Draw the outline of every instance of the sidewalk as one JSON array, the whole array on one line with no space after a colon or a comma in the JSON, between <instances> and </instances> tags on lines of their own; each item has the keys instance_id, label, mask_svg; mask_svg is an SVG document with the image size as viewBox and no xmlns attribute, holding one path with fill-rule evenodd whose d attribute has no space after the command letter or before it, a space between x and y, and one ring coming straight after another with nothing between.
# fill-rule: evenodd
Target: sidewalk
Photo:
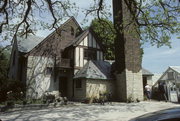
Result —
<instances>
[{"instance_id":1,"label":"sidewalk","mask_svg":"<svg viewBox=\"0 0 180 121\"><path fill-rule=\"evenodd\" d=\"M92 104L88 105L82 104L76 104L76 106L69 106L67 107L65 106L57 108L52 108L37 110L14 111L13 112L3 113L0 114L0 119L4 121L8 120L19 121L25 120L52 121L80 121L127 121L131 119L144 114L161 110L165 109L172 108L180 107L180 104L176 104L168 102L164 102L146 101L148 102L132 103L118 103L114 102L111 106L111 104L99 105L101 104Z\"/></svg>"}]
</instances>

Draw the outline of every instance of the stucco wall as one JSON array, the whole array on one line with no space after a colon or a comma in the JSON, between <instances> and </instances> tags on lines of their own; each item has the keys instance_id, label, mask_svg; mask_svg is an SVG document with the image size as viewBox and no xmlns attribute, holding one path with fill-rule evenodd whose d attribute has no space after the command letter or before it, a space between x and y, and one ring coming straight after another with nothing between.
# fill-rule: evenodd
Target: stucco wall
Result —
<instances>
[{"instance_id":1,"label":"stucco wall","mask_svg":"<svg viewBox=\"0 0 180 121\"><path fill-rule=\"evenodd\" d=\"M101 93L101 94L105 93L109 93L113 94L114 93L114 89L112 79L111 81L109 80L92 80L88 79L86 82L86 98L99 98L99 94Z\"/></svg>"},{"instance_id":2,"label":"stucco wall","mask_svg":"<svg viewBox=\"0 0 180 121\"><path fill-rule=\"evenodd\" d=\"M51 58L36 56L30 56L28 57L27 66L27 79L26 83L27 87L27 98L40 98L46 90L47 91L53 91L54 86L53 86L55 82L50 80L53 80L52 73L48 74L46 72L47 67L52 67L53 69L53 60ZM56 82L58 82L57 80Z\"/></svg>"}]
</instances>

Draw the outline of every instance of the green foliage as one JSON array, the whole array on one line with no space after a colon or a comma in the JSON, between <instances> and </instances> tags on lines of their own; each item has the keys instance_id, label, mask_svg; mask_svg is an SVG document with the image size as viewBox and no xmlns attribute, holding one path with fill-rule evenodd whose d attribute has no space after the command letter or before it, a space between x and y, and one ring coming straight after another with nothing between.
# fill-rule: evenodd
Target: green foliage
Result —
<instances>
[{"instance_id":1,"label":"green foliage","mask_svg":"<svg viewBox=\"0 0 180 121\"><path fill-rule=\"evenodd\" d=\"M7 101L21 100L23 99L25 92L24 94L25 90L25 85L23 84L19 81L12 80L8 79L6 79L2 81L0 87L0 102L3 102L9 100Z\"/></svg>"},{"instance_id":2,"label":"green foliage","mask_svg":"<svg viewBox=\"0 0 180 121\"><path fill-rule=\"evenodd\" d=\"M9 54L5 49L4 51L0 53L0 83L1 85L1 81L5 79L6 77L7 79L8 67ZM1 47L0 50L1 52Z\"/></svg>"},{"instance_id":3,"label":"green foliage","mask_svg":"<svg viewBox=\"0 0 180 121\"><path fill-rule=\"evenodd\" d=\"M106 55L104 55L106 60L114 60L115 58L114 52L115 50L114 41L116 34L115 36L115 31L113 23L109 20L107 19L101 18L103 19L95 19L92 21L90 26L91 28L95 33L98 39L99 40L100 40L103 45L105 49L106 53L103 53ZM141 58L143 57L144 51L143 53L143 48L141 48Z\"/></svg>"},{"instance_id":4,"label":"green foliage","mask_svg":"<svg viewBox=\"0 0 180 121\"><path fill-rule=\"evenodd\" d=\"M133 95L129 95L128 100L127 98L127 103L131 103L135 101L134 100L132 96Z\"/></svg>"},{"instance_id":5,"label":"green foliage","mask_svg":"<svg viewBox=\"0 0 180 121\"><path fill-rule=\"evenodd\" d=\"M116 8L113 8L113 13L121 13L120 8L123 7L123 14L124 12L122 24L119 20L114 23L119 23L126 26L122 26L125 28L120 28L121 25L117 25L117 30L124 29L125 32L131 34L131 36L134 32L136 36L138 32L138 38L139 36L143 43L147 43L159 47L163 46L167 46L171 47L171 42L170 40L172 35L180 33L180 6L179 8L180 2L177 0L123 0L123 6L118 5L119 0L113 0L113 6ZM89 13L95 13L94 17L95 16L99 18L107 18L108 15L104 12L108 8L103 5L108 3L104 0L99 0L99 4L94 3L94 7L90 7L88 10ZM132 24L136 25L136 28L132 29L130 29ZM127 12L125 7L127 7L128 12ZM114 15L114 18L116 18L116 15Z\"/></svg>"},{"instance_id":6,"label":"green foliage","mask_svg":"<svg viewBox=\"0 0 180 121\"><path fill-rule=\"evenodd\" d=\"M114 47L115 31L113 25L114 24L110 21L106 19L94 19L91 24L90 26L91 28L95 33L98 39L99 40L100 40L103 45L104 46L106 51L105 55L105 59L108 60L114 60L114 56L115 58L114 53L115 49Z\"/></svg>"},{"instance_id":7,"label":"green foliage","mask_svg":"<svg viewBox=\"0 0 180 121\"><path fill-rule=\"evenodd\" d=\"M138 24L140 28L140 32L141 38L143 41L143 42L147 42L151 44L151 45L155 45L158 47L165 46L163 45L171 47L171 42L170 40L172 35L175 34L179 34L180 30L179 11L180 13L179 1L173 0L161 0L149 1L145 0L144 3L144 4L139 2L139 3L136 4L139 5L138 9L139 13L137 14L137 18Z\"/></svg>"},{"instance_id":8,"label":"green foliage","mask_svg":"<svg viewBox=\"0 0 180 121\"><path fill-rule=\"evenodd\" d=\"M24 86L21 82L14 80L8 79L8 68L10 53L9 55L9 50L6 49L4 50L0 53L0 102L2 102L8 100L16 100L22 98L22 92L24 92Z\"/></svg>"}]
</instances>

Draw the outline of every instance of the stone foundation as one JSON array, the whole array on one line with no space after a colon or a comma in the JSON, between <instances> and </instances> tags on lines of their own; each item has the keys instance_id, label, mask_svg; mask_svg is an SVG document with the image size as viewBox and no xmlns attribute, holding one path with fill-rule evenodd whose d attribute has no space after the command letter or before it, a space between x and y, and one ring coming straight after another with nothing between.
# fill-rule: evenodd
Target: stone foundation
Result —
<instances>
[{"instance_id":1,"label":"stone foundation","mask_svg":"<svg viewBox=\"0 0 180 121\"><path fill-rule=\"evenodd\" d=\"M116 96L118 101L121 101L126 102L130 100L135 101L139 100L143 100L143 90L142 75L142 71L136 72L138 73L134 73L130 71L129 72L126 68L126 70L120 74L116 74Z\"/></svg>"}]
</instances>

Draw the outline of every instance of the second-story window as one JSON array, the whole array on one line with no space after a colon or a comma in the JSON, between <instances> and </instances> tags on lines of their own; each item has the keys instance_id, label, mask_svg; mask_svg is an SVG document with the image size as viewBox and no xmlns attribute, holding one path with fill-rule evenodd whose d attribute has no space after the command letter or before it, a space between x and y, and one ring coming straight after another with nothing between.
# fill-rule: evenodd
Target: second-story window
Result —
<instances>
[{"instance_id":1,"label":"second-story window","mask_svg":"<svg viewBox=\"0 0 180 121\"><path fill-rule=\"evenodd\" d=\"M169 80L173 80L174 78L174 72L168 72L167 75L168 73L168 78Z\"/></svg>"},{"instance_id":2,"label":"second-story window","mask_svg":"<svg viewBox=\"0 0 180 121\"><path fill-rule=\"evenodd\" d=\"M73 27L71 27L71 35L74 36L75 32Z\"/></svg>"},{"instance_id":3,"label":"second-story window","mask_svg":"<svg viewBox=\"0 0 180 121\"><path fill-rule=\"evenodd\" d=\"M95 50L85 49L84 50L84 58L90 60L97 60L97 54Z\"/></svg>"}]
</instances>

